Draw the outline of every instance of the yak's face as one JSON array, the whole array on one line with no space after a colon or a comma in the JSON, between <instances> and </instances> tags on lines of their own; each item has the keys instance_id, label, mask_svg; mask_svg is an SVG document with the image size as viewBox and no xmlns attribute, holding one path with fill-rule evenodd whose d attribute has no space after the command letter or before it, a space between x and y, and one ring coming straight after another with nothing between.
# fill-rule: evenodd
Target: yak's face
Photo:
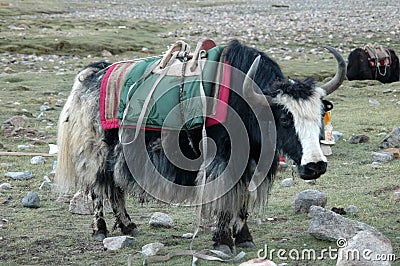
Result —
<instances>
[{"instance_id":1,"label":"yak's face","mask_svg":"<svg viewBox=\"0 0 400 266\"><path fill-rule=\"evenodd\" d=\"M279 90L282 92L273 98L272 108L275 120L277 137L277 149L295 162L298 167L300 177L307 180L312 179L316 179L326 172L327 164L327 160L322 151L320 145L320 141L323 135L323 117L326 111L331 108L331 103L322 100L323 93L316 89L312 84L296 81L297 84L291 83L292 90ZM302 95L294 93L298 84L302 86L301 90L306 93ZM310 86L305 91L304 86ZM286 85L282 83L280 85Z\"/></svg>"},{"instance_id":2,"label":"yak's face","mask_svg":"<svg viewBox=\"0 0 400 266\"><path fill-rule=\"evenodd\" d=\"M323 131L323 116L328 106L324 106L327 102L322 100L322 97L328 95L339 88L346 76L346 64L343 58L336 50L331 47L326 47L335 57L338 63L338 68L334 77L329 81L319 87L315 86L314 80L309 79L298 81L277 79L270 88L260 88L263 94L257 93L251 80L255 78L257 70L260 64L260 73L265 69L269 69L264 60L261 60L262 55L258 55L254 60L246 75L243 85L243 95L250 102L255 105L264 105L267 99L272 108L276 127L277 150L282 152L292 159L298 166L300 177L307 180L312 179L316 179L326 172L327 164L327 160L322 151L320 145L321 134ZM265 78L265 76L260 75L259 79Z\"/></svg>"}]
</instances>

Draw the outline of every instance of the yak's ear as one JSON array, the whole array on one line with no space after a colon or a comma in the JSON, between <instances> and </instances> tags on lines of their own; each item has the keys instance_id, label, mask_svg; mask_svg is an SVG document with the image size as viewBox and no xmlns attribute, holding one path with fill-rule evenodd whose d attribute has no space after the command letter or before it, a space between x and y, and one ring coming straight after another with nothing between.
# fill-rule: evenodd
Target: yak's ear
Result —
<instances>
[{"instance_id":1,"label":"yak's ear","mask_svg":"<svg viewBox=\"0 0 400 266\"><path fill-rule=\"evenodd\" d=\"M324 112L327 112L333 109L333 103L329 101L325 100L322 100L324 108Z\"/></svg>"}]
</instances>

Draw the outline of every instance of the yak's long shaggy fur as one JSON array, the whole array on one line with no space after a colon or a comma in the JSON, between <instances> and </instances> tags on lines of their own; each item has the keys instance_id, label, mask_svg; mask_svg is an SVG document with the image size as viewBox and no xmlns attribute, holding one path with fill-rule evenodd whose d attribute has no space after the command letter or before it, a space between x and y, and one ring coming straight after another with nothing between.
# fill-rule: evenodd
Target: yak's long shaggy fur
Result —
<instances>
[{"instance_id":1,"label":"yak's long shaggy fur","mask_svg":"<svg viewBox=\"0 0 400 266\"><path fill-rule=\"evenodd\" d=\"M257 56L261 54L261 60L254 80L264 94L275 98L271 107L274 116L277 135L276 148L272 165L267 173L257 173L267 177L254 193L248 190L249 183L259 159L261 138L265 132L261 132L259 122L247 102L236 93L230 93L229 105L237 112L245 125L249 138L250 148L247 166L240 180L227 194L203 207L203 215L208 216L219 216L221 228L214 236L214 241L218 244L226 244L231 247L230 237L226 236L228 223L234 226L234 234L239 235L242 229L247 231L236 239L240 241L252 241L246 222L247 212L265 206L277 167L277 157L278 151L289 156L299 165L303 154L302 149L303 140L298 140L297 120L306 119L308 124L314 123L316 132L311 136L317 139L322 126L319 120L323 114L323 104L313 81L287 81L276 63L263 53L234 41L228 46L226 57L231 66L246 73ZM127 193L143 192L143 188L138 186L128 167L122 145L119 141L117 129L104 131L100 125L99 112L99 88L108 63L98 63L87 66L76 78L70 95L60 116L59 123L58 143L60 148L56 176L57 182L67 188L78 189L95 195L108 197L114 203L113 209L119 226L123 229L123 225L131 220L124 209L124 200ZM175 191L168 191L152 179L155 169L163 176L174 183L189 186L201 184L202 172L182 170L172 164L165 155L162 148L158 148L161 133L154 131L143 132L146 145L145 150L138 150L143 147L133 145L129 147L136 156L133 164L137 166L137 173L146 177L146 186L155 187L170 201L184 201L189 195L177 195ZM221 124L207 128L207 136L215 141L217 148L216 156L206 169L208 182L216 178L225 170L232 149L227 132ZM195 145L196 152L190 147L186 135L182 134L179 147L188 158L195 159L199 150L198 145L201 139L201 130L192 130L190 133ZM316 143L315 151L306 151L316 154L315 160L327 162ZM145 161L145 156L150 156L152 166ZM303 114L301 105L307 106L307 114ZM126 213L124 218L119 217L120 212ZM243 79L236 82L241 87ZM228 112L227 122L232 118ZM116 203L123 205L120 210Z\"/></svg>"}]
</instances>

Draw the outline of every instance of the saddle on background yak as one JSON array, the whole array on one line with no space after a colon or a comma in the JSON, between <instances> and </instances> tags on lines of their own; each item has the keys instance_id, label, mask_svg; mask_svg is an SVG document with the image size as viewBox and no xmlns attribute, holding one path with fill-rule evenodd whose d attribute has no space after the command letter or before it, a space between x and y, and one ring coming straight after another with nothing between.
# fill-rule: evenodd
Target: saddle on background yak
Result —
<instances>
[{"instance_id":1,"label":"saddle on background yak","mask_svg":"<svg viewBox=\"0 0 400 266\"><path fill-rule=\"evenodd\" d=\"M391 56L389 50L384 48L380 45L376 43L372 45L373 44L369 43L364 48L366 54L368 58L368 63L370 67L378 67L376 68L383 67L387 67L391 65Z\"/></svg>"},{"instance_id":2,"label":"saddle on background yak","mask_svg":"<svg viewBox=\"0 0 400 266\"><path fill-rule=\"evenodd\" d=\"M159 130L163 127L170 129L181 129L183 123L187 129L201 127L204 123L208 126L218 123L224 122L226 117L230 83L230 68L226 63L223 51L225 46L216 46L213 40L207 39L199 42L194 52L190 51L189 45L182 41L177 42L161 57L149 58L138 61L115 63L108 69L102 81L100 92L100 120L104 129L124 127L136 127ZM213 103L207 102L209 111L205 122L202 110L201 90L203 90L206 96L216 99ZM185 115L190 114L189 120Z\"/></svg>"}]
</instances>

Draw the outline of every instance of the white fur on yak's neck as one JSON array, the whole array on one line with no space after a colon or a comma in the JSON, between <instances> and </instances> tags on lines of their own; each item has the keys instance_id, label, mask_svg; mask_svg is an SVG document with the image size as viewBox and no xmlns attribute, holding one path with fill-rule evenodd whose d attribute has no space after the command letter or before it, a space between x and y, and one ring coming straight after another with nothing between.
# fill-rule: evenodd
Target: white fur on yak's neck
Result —
<instances>
[{"instance_id":1,"label":"white fur on yak's neck","mask_svg":"<svg viewBox=\"0 0 400 266\"><path fill-rule=\"evenodd\" d=\"M324 156L320 147L319 138L320 130L322 122L321 118L322 114L321 97L325 96L325 92L322 88L317 87L312 95L306 99L295 99L287 94L280 94L273 98L274 102L283 106L293 115L295 130L301 143L303 151L303 155L301 161L301 166L311 162L315 163L321 161L327 162L327 158Z\"/></svg>"}]
</instances>

